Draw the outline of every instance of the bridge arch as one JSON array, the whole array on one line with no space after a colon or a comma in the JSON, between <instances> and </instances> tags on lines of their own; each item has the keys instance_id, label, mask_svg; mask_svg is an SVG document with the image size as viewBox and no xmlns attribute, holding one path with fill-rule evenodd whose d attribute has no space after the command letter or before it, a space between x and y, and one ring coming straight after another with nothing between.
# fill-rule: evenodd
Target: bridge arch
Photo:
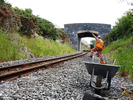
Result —
<instances>
[{"instance_id":1,"label":"bridge arch","mask_svg":"<svg viewBox=\"0 0 133 100\"><path fill-rule=\"evenodd\" d=\"M77 50L80 51L81 51L81 38L86 37L93 37L92 34L93 33L96 35L94 36L98 36L99 32L91 30L82 30L84 31L79 31L75 32L77 33L77 39L78 37L77 42Z\"/></svg>"},{"instance_id":2,"label":"bridge arch","mask_svg":"<svg viewBox=\"0 0 133 100\"><path fill-rule=\"evenodd\" d=\"M78 41L78 36L77 31L87 30L91 30L99 32L99 34L101 37L101 38L107 34L108 33L110 33L111 29L111 25L109 24L93 23L74 23L70 24L64 24L64 29L63 29L65 32L66 33L69 35L70 40L75 48L78 50L78 46L77 43L78 45L77 41L78 43L77 39Z\"/></svg>"}]
</instances>

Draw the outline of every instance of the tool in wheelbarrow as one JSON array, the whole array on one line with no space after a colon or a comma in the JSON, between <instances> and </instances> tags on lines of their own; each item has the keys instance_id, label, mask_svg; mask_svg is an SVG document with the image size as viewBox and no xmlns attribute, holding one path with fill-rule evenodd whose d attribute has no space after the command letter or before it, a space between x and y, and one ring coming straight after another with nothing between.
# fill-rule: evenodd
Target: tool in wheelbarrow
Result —
<instances>
[{"instance_id":1,"label":"tool in wheelbarrow","mask_svg":"<svg viewBox=\"0 0 133 100\"><path fill-rule=\"evenodd\" d=\"M109 90L110 89L111 83L111 78L114 77L114 76L118 70L121 66L114 65L108 64L102 64L91 62L85 62L86 67L89 74L91 74L90 85L92 87L98 90L104 89L106 86ZM95 74L97 76L96 81L97 82L94 82L92 81L94 77ZM105 83L101 84L102 83L102 79L105 78ZM114 62L115 64L116 59Z\"/></svg>"}]
</instances>

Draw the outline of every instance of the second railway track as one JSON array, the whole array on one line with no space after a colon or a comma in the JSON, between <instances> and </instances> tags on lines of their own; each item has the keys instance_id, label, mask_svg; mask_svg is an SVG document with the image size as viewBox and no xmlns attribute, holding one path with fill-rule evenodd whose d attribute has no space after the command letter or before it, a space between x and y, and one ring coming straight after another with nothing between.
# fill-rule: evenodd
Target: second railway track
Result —
<instances>
[{"instance_id":1,"label":"second railway track","mask_svg":"<svg viewBox=\"0 0 133 100\"><path fill-rule=\"evenodd\" d=\"M0 70L0 83L4 82L4 81L13 79L29 73L31 73L31 72L40 68L46 68L50 65L65 61L78 57L82 56L86 54L86 52L81 52L79 53L70 55L61 57L57 57L55 58L49 59L38 61L28 63L15 65L10 66L6 67L1 67Z\"/></svg>"}]
</instances>

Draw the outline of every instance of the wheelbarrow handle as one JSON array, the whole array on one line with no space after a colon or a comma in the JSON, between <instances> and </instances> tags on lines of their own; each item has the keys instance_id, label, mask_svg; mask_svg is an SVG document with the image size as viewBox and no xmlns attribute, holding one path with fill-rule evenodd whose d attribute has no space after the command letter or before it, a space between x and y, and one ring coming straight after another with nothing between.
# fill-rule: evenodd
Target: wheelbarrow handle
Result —
<instances>
[{"instance_id":1,"label":"wheelbarrow handle","mask_svg":"<svg viewBox=\"0 0 133 100\"><path fill-rule=\"evenodd\" d=\"M116 60L115 58L113 65L115 65L116 61Z\"/></svg>"}]
</instances>

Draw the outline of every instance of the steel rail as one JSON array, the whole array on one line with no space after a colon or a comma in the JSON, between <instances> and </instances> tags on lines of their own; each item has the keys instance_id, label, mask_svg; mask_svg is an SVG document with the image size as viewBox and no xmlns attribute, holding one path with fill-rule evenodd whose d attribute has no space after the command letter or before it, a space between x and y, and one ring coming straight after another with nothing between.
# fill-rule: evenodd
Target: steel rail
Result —
<instances>
[{"instance_id":1,"label":"steel rail","mask_svg":"<svg viewBox=\"0 0 133 100\"><path fill-rule=\"evenodd\" d=\"M80 53L67 56L59 57L54 58L50 59L43 60L29 63L16 65L7 67L4 67L0 68L0 71L4 71L8 70L8 71L15 68L20 68L22 69L18 71L19 70L5 74L0 75L0 83L4 82L5 80L9 80L19 77L23 75L28 74L35 70L40 68L44 68L45 66L45 68L50 65L65 61L78 57L85 55L87 52L84 52ZM29 67L24 67L27 65L31 65L29 64L33 64L33 65ZM24 68L21 68L22 66Z\"/></svg>"},{"instance_id":2,"label":"steel rail","mask_svg":"<svg viewBox=\"0 0 133 100\"><path fill-rule=\"evenodd\" d=\"M11 70L18 70L18 68L22 68L21 69L25 67L29 67L33 64L39 64L37 63L41 64L39 63L50 61L59 59L69 57L76 55L74 54L70 55L61 57L57 57L43 60L31 62L23 64L14 65L6 67L1 67L0 70L0 75L2 75L2 72L6 72L7 70L7 72ZM82 52L78 53L76 54L82 54Z\"/></svg>"},{"instance_id":3,"label":"steel rail","mask_svg":"<svg viewBox=\"0 0 133 100\"><path fill-rule=\"evenodd\" d=\"M27 65L31 64L35 64L43 62L50 61L54 60L68 57L73 56L76 54L72 54L74 55L70 55L61 57L57 57L43 60L31 62L23 64L13 65L5 67L1 67L0 70L0 72L3 71L9 70L8 71L15 68L24 67ZM76 53L78 54L82 54L81 51L80 53Z\"/></svg>"}]
</instances>

